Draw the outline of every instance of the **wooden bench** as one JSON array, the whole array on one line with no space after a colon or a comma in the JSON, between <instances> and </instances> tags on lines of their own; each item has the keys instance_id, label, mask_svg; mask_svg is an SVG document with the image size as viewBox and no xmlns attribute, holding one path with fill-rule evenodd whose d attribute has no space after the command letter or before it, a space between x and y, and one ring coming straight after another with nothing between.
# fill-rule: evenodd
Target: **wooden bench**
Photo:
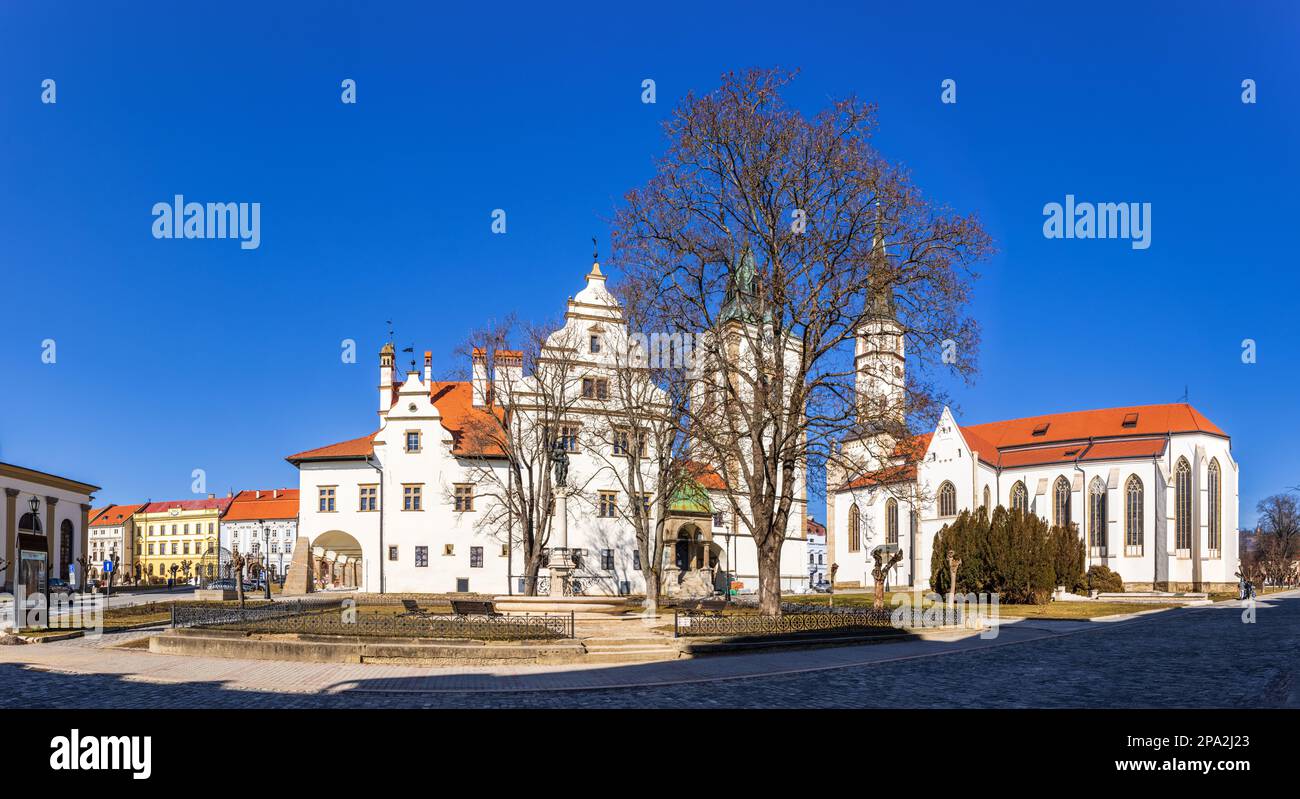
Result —
<instances>
[{"instance_id":1,"label":"wooden bench","mask_svg":"<svg viewBox=\"0 0 1300 799\"><path fill-rule=\"evenodd\" d=\"M722 616L727 603L725 599L706 599L699 602L698 607L700 611L715 616Z\"/></svg>"},{"instance_id":2,"label":"wooden bench","mask_svg":"<svg viewBox=\"0 0 1300 799\"><path fill-rule=\"evenodd\" d=\"M451 599L450 602L453 613L458 616L469 616L473 615L496 616L503 615L496 611L492 601Z\"/></svg>"},{"instance_id":3,"label":"wooden bench","mask_svg":"<svg viewBox=\"0 0 1300 799\"><path fill-rule=\"evenodd\" d=\"M399 615L403 617L416 616L422 616L427 615L426 611L421 609L416 601L411 599L402 599L401 603L405 612Z\"/></svg>"}]
</instances>

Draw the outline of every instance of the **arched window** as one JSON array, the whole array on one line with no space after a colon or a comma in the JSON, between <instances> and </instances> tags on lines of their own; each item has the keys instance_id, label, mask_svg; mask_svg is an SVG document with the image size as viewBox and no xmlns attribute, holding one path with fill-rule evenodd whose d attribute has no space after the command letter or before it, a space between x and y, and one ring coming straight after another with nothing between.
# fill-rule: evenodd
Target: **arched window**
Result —
<instances>
[{"instance_id":1,"label":"arched window","mask_svg":"<svg viewBox=\"0 0 1300 799\"><path fill-rule=\"evenodd\" d=\"M20 533L37 534L43 534L43 529L38 518L30 512L22 515L18 523L18 529Z\"/></svg>"},{"instance_id":2,"label":"arched window","mask_svg":"<svg viewBox=\"0 0 1300 799\"><path fill-rule=\"evenodd\" d=\"M1175 546L1179 556L1185 557L1189 556L1192 544L1192 487L1190 466L1185 458L1180 458L1175 467Z\"/></svg>"},{"instance_id":3,"label":"arched window","mask_svg":"<svg viewBox=\"0 0 1300 799\"><path fill-rule=\"evenodd\" d=\"M983 500L982 507L985 509L986 513L991 513L991 493L989 488L986 484L983 491Z\"/></svg>"},{"instance_id":4,"label":"arched window","mask_svg":"<svg viewBox=\"0 0 1300 799\"><path fill-rule=\"evenodd\" d=\"M1106 488L1100 477L1095 477L1090 485L1089 496L1089 516L1088 520L1089 542L1094 557L1105 557L1107 553L1107 495Z\"/></svg>"},{"instance_id":5,"label":"arched window","mask_svg":"<svg viewBox=\"0 0 1300 799\"><path fill-rule=\"evenodd\" d=\"M1054 513L1053 520L1055 525L1065 527L1071 523L1071 485L1065 476L1061 476L1055 481L1053 492L1053 507Z\"/></svg>"},{"instance_id":6,"label":"arched window","mask_svg":"<svg viewBox=\"0 0 1300 799\"><path fill-rule=\"evenodd\" d=\"M1218 559L1221 555L1221 477L1219 465L1216 459L1212 459L1209 465L1207 479L1208 507L1208 557Z\"/></svg>"},{"instance_id":7,"label":"arched window","mask_svg":"<svg viewBox=\"0 0 1300 799\"><path fill-rule=\"evenodd\" d=\"M1125 494L1125 556L1139 556L1143 554L1144 538L1143 503L1143 484L1137 475L1131 475L1126 483Z\"/></svg>"},{"instance_id":8,"label":"arched window","mask_svg":"<svg viewBox=\"0 0 1300 799\"><path fill-rule=\"evenodd\" d=\"M957 512L956 490L954 485L950 482L945 481L939 488L938 497L938 502L939 516L955 516Z\"/></svg>"},{"instance_id":9,"label":"arched window","mask_svg":"<svg viewBox=\"0 0 1300 799\"><path fill-rule=\"evenodd\" d=\"M60 567L66 576L68 567L73 561L73 553L72 555L74 529L71 520L64 519L61 524L60 529Z\"/></svg>"},{"instance_id":10,"label":"arched window","mask_svg":"<svg viewBox=\"0 0 1300 799\"><path fill-rule=\"evenodd\" d=\"M856 503L850 505L848 523L848 552L857 552L861 550L861 526L859 509Z\"/></svg>"},{"instance_id":11,"label":"arched window","mask_svg":"<svg viewBox=\"0 0 1300 799\"><path fill-rule=\"evenodd\" d=\"M1011 487L1010 498L1010 505L1012 509L1024 513L1028 513L1028 497L1025 485L1022 481L1018 481Z\"/></svg>"},{"instance_id":12,"label":"arched window","mask_svg":"<svg viewBox=\"0 0 1300 799\"><path fill-rule=\"evenodd\" d=\"M898 544L898 502L892 497L887 500L885 508L886 532L886 544Z\"/></svg>"}]
</instances>

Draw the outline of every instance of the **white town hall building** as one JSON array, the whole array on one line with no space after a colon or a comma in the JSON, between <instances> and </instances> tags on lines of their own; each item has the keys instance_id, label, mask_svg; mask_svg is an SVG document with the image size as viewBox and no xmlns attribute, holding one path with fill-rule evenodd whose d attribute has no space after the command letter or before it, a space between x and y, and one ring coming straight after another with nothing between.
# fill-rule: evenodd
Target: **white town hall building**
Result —
<instances>
[{"instance_id":1,"label":"white town hall building","mask_svg":"<svg viewBox=\"0 0 1300 799\"><path fill-rule=\"evenodd\" d=\"M506 461L487 451L473 452L475 436L465 433L490 413L483 398L493 392L499 406L540 392L528 389L519 352L495 351L495 381L503 374L525 388L508 392L485 383L480 355L473 356L470 382L433 381L430 352L421 373L413 370L396 380L391 342L379 352L379 431L287 457L300 471L299 541L308 540L318 575L323 567L327 583L372 592L469 592L499 594L524 593L524 563L519 540L484 522L506 478ZM629 501L610 469L620 452L603 404L615 380L613 353L630 338L620 305L608 291L598 264L593 264L584 289L568 301L563 328L552 332L542 352L562 350L578 364L574 390L581 392L559 429L569 460L569 474L581 495L568 501L568 545L580 555L576 578L584 594L627 594L645 591L639 552L632 525L612 511L614 504ZM697 593L734 588L744 593L757 589L757 550L724 496L727 486L714 470L702 466L695 478L697 489L674 501L665 550L664 593L688 587ZM805 591L808 584L805 541L806 487L801 480L781 558L781 590ZM497 488L483 486L487 469L497 472L486 476ZM550 546L559 546L552 531Z\"/></svg>"},{"instance_id":2,"label":"white town hall building","mask_svg":"<svg viewBox=\"0 0 1300 799\"><path fill-rule=\"evenodd\" d=\"M1103 564L1121 576L1127 590L1235 590L1238 565L1238 463L1232 458L1230 436L1187 403L1176 403L1059 413L981 424L961 426L946 407L932 432L898 441L885 432L869 432L843 443L844 462L861 468L828 469L828 548L838 568L836 584L874 585L872 550L883 544L903 549L903 558L888 576L889 585L929 587L934 535L962 511L1001 506L1036 513L1052 524L1076 524L1085 541L1086 567ZM857 347L858 393L862 398L887 397L884 407L902 408L905 359L902 330L892 307L884 307L861 330Z\"/></svg>"}]
</instances>

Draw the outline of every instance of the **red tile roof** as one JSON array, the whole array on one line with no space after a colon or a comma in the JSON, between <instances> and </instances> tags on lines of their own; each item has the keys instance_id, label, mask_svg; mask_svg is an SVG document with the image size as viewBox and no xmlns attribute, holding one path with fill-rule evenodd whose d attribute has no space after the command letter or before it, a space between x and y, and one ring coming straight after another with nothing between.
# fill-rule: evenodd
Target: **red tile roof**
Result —
<instances>
[{"instance_id":1,"label":"red tile roof","mask_svg":"<svg viewBox=\"0 0 1300 799\"><path fill-rule=\"evenodd\" d=\"M482 407L473 407L472 383L463 381L447 382L432 381L430 385L430 397L441 418L441 424L453 437L453 454L486 457L502 457L506 454L502 446L501 413L499 408L492 411Z\"/></svg>"},{"instance_id":2,"label":"red tile roof","mask_svg":"<svg viewBox=\"0 0 1300 799\"><path fill-rule=\"evenodd\" d=\"M695 461L687 461L685 467L688 473L700 487L710 490L725 490L727 486L725 481L719 473L710 465Z\"/></svg>"},{"instance_id":3,"label":"red tile roof","mask_svg":"<svg viewBox=\"0 0 1300 799\"><path fill-rule=\"evenodd\" d=\"M299 489L265 489L260 491L252 490L241 491L234 498L223 519L231 521L244 520L281 519L292 519L298 517Z\"/></svg>"},{"instance_id":4,"label":"red tile roof","mask_svg":"<svg viewBox=\"0 0 1300 799\"><path fill-rule=\"evenodd\" d=\"M156 502L151 503L140 509L141 513L164 513L174 508L182 510L218 510L224 513L232 501L230 497L223 498L203 499Z\"/></svg>"},{"instance_id":5,"label":"red tile roof","mask_svg":"<svg viewBox=\"0 0 1300 799\"><path fill-rule=\"evenodd\" d=\"M1141 405L1044 415L959 427L963 437L981 461L1000 469L1070 462L1157 456L1164 451L1166 435L1185 433L1203 433L1227 438L1227 434L1187 403ZM924 456L932 437L928 432L897 444L894 456L905 460L902 464L864 474L846 483L841 490L916 479L915 462Z\"/></svg>"},{"instance_id":6,"label":"red tile roof","mask_svg":"<svg viewBox=\"0 0 1300 799\"><path fill-rule=\"evenodd\" d=\"M373 455L373 440L376 432L357 438L301 452L285 457L288 462L295 464L302 461L329 460L363 459Z\"/></svg>"},{"instance_id":7,"label":"red tile roof","mask_svg":"<svg viewBox=\"0 0 1300 799\"><path fill-rule=\"evenodd\" d=\"M1187 403L1132 406L1044 415L961 427L964 433L970 432L1000 450L1010 447L1101 438L1200 432L1227 438L1227 434ZM1122 422L1129 414L1136 414L1135 424L1126 428ZM1048 425L1044 435L1034 435L1033 431L1043 425Z\"/></svg>"},{"instance_id":8,"label":"red tile roof","mask_svg":"<svg viewBox=\"0 0 1300 799\"><path fill-rule=\"evenodd\" d=\"M124 524L130 517L143 508L144 504L133 504L129 505L111 505L97 510L93 509L90 514L91 522L90 527L113 526Z\"/></svg>"}]
</instances>

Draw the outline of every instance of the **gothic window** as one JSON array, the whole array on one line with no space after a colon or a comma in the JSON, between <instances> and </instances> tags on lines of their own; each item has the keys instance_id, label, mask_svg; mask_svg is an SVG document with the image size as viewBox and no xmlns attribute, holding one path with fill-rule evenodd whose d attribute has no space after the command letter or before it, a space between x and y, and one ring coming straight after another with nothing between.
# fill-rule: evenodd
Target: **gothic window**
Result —
<instances>
[{"instance_id":1,"label":"gothic window","mask_svg":"<svg viewBox=\"0 0 1300 799\"><path fill-rule=\"evenodd\" d=\"M850 505L848 523L848 552L857 552L861 550L861 540L860 517L859 509L856 503Z\"/></svg>"},{"instance_id":2,"label":"gothic window","mask_svg":"<svg viewBox=\"0 0 1300 799\"><path fill-rule=\"evenodd\" d=\"M1190 466L1185 458L1180 458L1175 467L1175 548L1180 556L1187 557L1192 547L1192 487Z\"/></svg>"},{"instance_id":3,"label":"gothic window","mask_svg":"<svg viewBox=\"0 0 1300 799\"><path fill-rule=\"evenodd\" d=\"M983 499L982 506L986 512L991 512L991 493L989 488L986 484L983 491Z\"/></svg>"},{"instance_id":4,"label":"gothic window","mask_svg":"<svg viewBox=\"0 0 1300 799\"><path fill-rule=\"evenodd\" d=\"M1221 555L1221 474L1217 459L1212 459L1209 465L1207 477L1208 511L1208 557L1218 559Z\"/></svg>"},{"instance_id":5,"label":"gothic window","mask_svg":"<svg viewBox=\"0 0 1300 799\"><path fill-rule=\"evenodd\" d=\"M938 499L939 516L955 516L957 513L957 503L955 486L950 482L945 481L939 488Z\"/></svg>"},{"instance_id":6,"label":"gothic window","mask_svg":"<svg viewBox=\"0 0 1300 799\"><path fill-rule=\"evenodd\" d=\"M1028 497L1025 485L1022 481L1018 481L1011 487L1010 498L1010 505L1012 509L1024 513L1028 513Z\"/></svg>"},{"instance_id":7,"label":"gothic window","mask_svg":"<svg viewBox=\"0 0 1300 799\"><path fill-rule=\"evenodd\" d=\"M1144 500L1142 481L1135 475L1131 475L1126 483L1125 494L1125 554L1129 556L1143 555L1144 535L1143 504Z\"/></svg>"},{"instance_id":8,"label":"gothic window","mask_svg":"<svg viewBox=\"0 0 1300 799\"><path fill-rule=\"evenodd\" d=\"M1089 537L1089 543L1094 557L1107 557L1107 493L1105 485L1099 477L1095 477L1090 485L1089 496L1089 517L1088 521Z\"/></svg>"},{"instance_id":9,"label":"gothic window","mask_svg":"<svg viewBox=\"0 0 1300 799\"><path fill-rule=\"evenodd\" d=\"M1071 522L1071 488L1070 483L1065 476L1059 476L1055 483L1053 493L1054 524L1063 527L1068 526Z\"/></svg>"},{"instance_id":10,"label":"gothic window","mask_svg":"<svg viewBox=\"0 0 1300 799\"><path fill-rule=\"evenodd\" d=\"M885 509L886 527L886 544L898 544L898 502L893 498L889 498L886 503Z\"/></svg>"}]
</instances>

